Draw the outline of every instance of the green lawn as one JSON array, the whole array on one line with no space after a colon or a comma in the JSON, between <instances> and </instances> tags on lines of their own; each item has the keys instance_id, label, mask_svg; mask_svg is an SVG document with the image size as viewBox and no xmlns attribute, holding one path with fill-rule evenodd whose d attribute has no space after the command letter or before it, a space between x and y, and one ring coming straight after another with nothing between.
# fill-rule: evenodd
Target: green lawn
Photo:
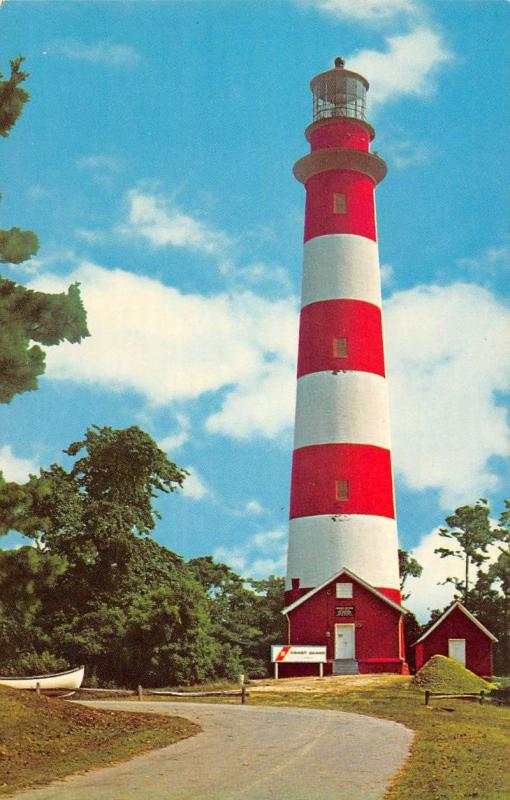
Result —
<instances>
[{"instance_id":1,"label":"green lawn","mask_svg":"<svg viewBox=\"0 0 510 800\"><path fill-rule=\"evenodd\" d=\"M167 745L195 734L200 730L198 725L178 717L173 717L105 711L73 705L66 701L35 696L25 692L0 688L0 797L36 783L44 783L84 769L107 765L130 757L138 753Z\"/></svg>"},{"instance_id":2,"label":"green lawn","mask_svg":"<svg viewBox=\"0 0 510 800\"><path fill-rule=\"evenodd\" d=\"M251 693L249 704L266 705L287 705L340 710L395 720L414 730L416 734L410 758L387 795L388 800L458 800L468 798L483 800L510 800L510 708L459 700L435 700L426 708L423 699L423 692L410 688L409 682L401 682L394 685L384 685L343 692L330 691L309 693L288 691L283 693Z\"/></svg>"}]
</instances>

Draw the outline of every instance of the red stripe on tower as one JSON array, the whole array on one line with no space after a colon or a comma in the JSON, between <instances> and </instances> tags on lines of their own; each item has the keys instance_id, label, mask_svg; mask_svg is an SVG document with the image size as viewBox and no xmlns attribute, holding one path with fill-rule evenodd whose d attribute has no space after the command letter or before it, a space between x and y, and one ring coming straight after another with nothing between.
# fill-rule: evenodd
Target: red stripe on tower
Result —
<instances>
[{"instance_id":1,"label":"red stripe on tower","mask_svg":"<svg viewBox=\"0 0 510 800\"><path fill-rule=\"evenodd\" d=\"M302 309L300 319L297 377L314 372L329 370L356 370L370 372L384 376L384 361L381 311L379 307L363 301L334 299L310 304Z\"/></svg>"},{"instance_id":2,"label":"red stripe on tower","mask_svg":"<svg viewBox=\"0 0 510 800\"><path fill-rule=\"evenodd\" d=\"M324 444L295 449L293 457L293 476L291 492L290 511L290 518L328 514L368 514L394 518L394 512L390 453L386 449L370 445L350 444Z\"/></svg>"},{"instance_id":3,"label":"red stripe on tower","mask_svg":"<svg viewBox=\"0 0 510 800\"><path fill-rule=\"evenodd\" d=\"M318 236L334 233L343 233L361 235L376 241L376 230L374 208L374 183L371 178L345 169L337 169L312 174L306 183L306 199L304 241Z\"/></svg>"},{"instance_id":4,"label":"red stripe on tower","mask_svg":"<svg viewBox=\"0 0 510 800\"><path fill-rule=\"evenodd\" d=\"M377 184L386 175L386 163L369 148L375 132L365 119L365 100L368 83L362 76L345 69L340 61L335 68L313 78L311 85L314 101L314 121L305 132L312 151L297 162L293 172L306 189L305 223L304 227L305 259L297 373L298 382L294 456L292 469L287 590L298 578L302 590L318 586L344 566L384 593L399 598L398 554L388 420L389 414L385 374L374 192Z\"/></svg>"}]
</instances>

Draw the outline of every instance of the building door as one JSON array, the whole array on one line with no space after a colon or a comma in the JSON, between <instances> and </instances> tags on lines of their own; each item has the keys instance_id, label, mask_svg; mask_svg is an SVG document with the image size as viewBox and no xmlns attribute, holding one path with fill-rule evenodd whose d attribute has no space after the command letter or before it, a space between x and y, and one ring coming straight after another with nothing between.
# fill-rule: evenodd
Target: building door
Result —
<instances>
[{"instance_id":1,"label":"building door","mask_svg":"<svg viewBox=\"0 0 510 800\"><path fill-rule=\"evenodd\" d=\"M354 624L335 624L335 659L355 659L355 628Z\"/></svg>"},{"instance_id":2,"label":"building door","mask_svg":"<svg viewBox=\"0 0 510 800\"><path fill-rule=\"evenodd\" d=\"M466 660L466 639L448 639L448 653L449 657L459 662L465 666Z\"/></svg>"}]
</instances>

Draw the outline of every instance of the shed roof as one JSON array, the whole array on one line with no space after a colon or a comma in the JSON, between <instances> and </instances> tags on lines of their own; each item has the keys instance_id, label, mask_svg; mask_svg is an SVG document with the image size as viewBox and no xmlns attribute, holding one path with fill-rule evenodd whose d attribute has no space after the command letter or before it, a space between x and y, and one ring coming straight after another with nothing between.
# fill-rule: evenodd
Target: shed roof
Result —
<instances>
[{"instance_id":1,"label":"shed roof","mask_svg":"<svg viewBox=\"0 0 510 800\"><path fill-rule=\"evenodd\" d=\"M311 589L304 595L283 609L280 613L286 614L293 610L300 605L308 600L314 595L320 591L333 581L337 579L342 575L346 575L393 608L401 613L407 613L406 609L386 596L381 592L345 567L333 575L319 585Z\"/></svg>"},{"instance_id":2,"label":"shed roof","mask_svg":"<svg viewBox=\"0 0 510 800\"><path fill-rule=\"evenodd\" d=\"M421 642L447 618L453 610L457 608L464 613L469 620L473 623L486 635L494 642L499 641L488 629L471 614L460 601L454 601L450 607L439 617L431 627L422 634L412 646L414 646Z\"/></svg>"}]
</instances>

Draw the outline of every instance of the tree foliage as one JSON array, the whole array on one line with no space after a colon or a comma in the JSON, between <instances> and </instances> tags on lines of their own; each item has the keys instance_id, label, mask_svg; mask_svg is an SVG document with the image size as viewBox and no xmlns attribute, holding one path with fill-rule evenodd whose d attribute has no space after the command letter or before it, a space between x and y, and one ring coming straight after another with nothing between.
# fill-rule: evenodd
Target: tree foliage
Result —
<instances>
[{"instance_id":1,"label":"tree foliage","mask_svg":"<svg viewBox=\"0 0 510 800\"><path fill-rule=\"evenodd\" d=\"M505 508L500 517L499 527L492 528L490 522L490 510L485 500L481 499L473 506L464 506L456 510L455 514L447 518L448 525L453 529L450 537L458 543L459 547L452 553L449 548L439 548L435 551L442 557L453 556L465 560L464 580L451 578L447 580L454 585L464 604L498 639L494 649L494 670L497 675L510 675L510 501L505 499ZM499 552L497 559L488 564L489 556L487 548L493 544ZM430 624L437 620L446 609L434 609L431 613ZM476 567L476 577L471 576Z\"/></svg>"},{"instance_id":2,"label":"tree foliage","mask_svg":"<svg viewBox=\"0 0 510 800\"><path fill-rule=\"evenodd\" d=\"M148 435L135 426L121 430L95 426L88 429L83 439L72 443L64 452L74 460L69 468L54 464L22 484L0 482L0 532L15 529L32 539L36 546L5 552L0 558L0 672L30 669L30 665L85 663L94 680L122 685L176 685L222 677L235 678L243 672L265 674L270 644L281 640L283 579L272 577L264 581L245 580L209 557L197 558L188 563L150 538L158 517L153 502L158 493L173 491L182 485L188 473L167 458Z\"/></svg>"},{"instance_id":3,"label":"tree foliage","mask_svg":"<svg viewBox=\"0 0 510 800\"><path fill-rule=\"evenodd\" d=\"M37 378L45 371L45 353L39 345L52 346L67 341L76 344L89 334L86 323L86 314L81 300L78 284L71 285L66 293L54 294L34 291L0 276L0 403L9 403L16 394L37 389ZM0 80L0 135L7 137L18 119L30 95L21 85L29 75L21 69L24 60L21 56L10 62L11 72L8 80ZM0 229L0 263L19 264L29 259L37 252L39 245L36 233L13 226L9 229Z\"/></svg>"},{"instance_id":4,"label":"tree foliage","mask_svg":"<svg viewBox=\"0 0 510 800\"><path fill-rule=\"evenodd\" d=\"M454 584L456 590L463 598L465 603L468 604L470 585L471 571L474 566L479 567L489 558L487 547L495 541L496 535L491 528L489 517L490 511L486 499L480 498L473 507L468 505L457 508L453 514L446 518L447 528L441 528L439 532L440 536L456 543L456 547L449 546L436 548L434 552L439 554L441 558L452 557L461 559L464 563L464 578L460 580L454 577L448 577L445 582Z\"/></svg>"},{"instance_id":5,"label":"tree foliage","mask_svg":"<svg viewBox=\"0 0 510 800\"><path fill-rule=\"evenodd\" d=\"M402 593L408 577L420 577L422 573L423 568L416 559L405 550L399 548L398 553L399 568L400 584L400 590ZM402 601L408 598L410 594L402 595Z\"/></svg>"},{"instance_id":6,"label":"tree foliage","mask_svg":"<svg viewBox=\"0 0 510 800\"><path fill-rule=\"evenodd\" d=\"M190 560L189 565L198 581L207 593L213 633L216 640L221 643L225 654L238 661L240 673L245 671L252 675L266 675L269 659L270 645L282 641L284 620L280 612L283 606L284 578L272 576L265 580L244 579L231 570L227 565L215 562L209 555Z\"/></svg>"},{"instance_id":7,"label":"tree foliage","mask_svg":"<svg viewBox=\"0 0 510 800\"><path fill-rule=\"evenodd\" d=\"M24 105L29 99L29 93L19 85L27 79L28 73L22 71L21 68L25 57L19 56L17 58L10 61L11 74L7 80L1 80L4 76L0 71L0 135L4 137L8 136L12 127L13 127L21 113Z\"/></svg>"}]
</instances>

